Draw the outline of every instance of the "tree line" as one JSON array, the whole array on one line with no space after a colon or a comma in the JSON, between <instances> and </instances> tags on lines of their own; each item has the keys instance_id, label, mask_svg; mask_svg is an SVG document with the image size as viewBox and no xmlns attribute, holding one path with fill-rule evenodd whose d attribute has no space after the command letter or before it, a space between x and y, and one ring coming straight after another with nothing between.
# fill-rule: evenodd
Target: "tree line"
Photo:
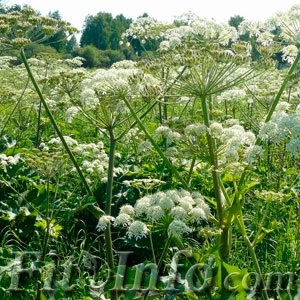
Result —
<instances>
[{"instance_id":1,"label":"tree line","mask_svg":"<svg viewBox=\"0 0 300 300\"><path fill-rule=\"evenodd\" d=\"M122 34L127 30L133 21L131 18L127 18L122 14L113 17L112 14L105 12L99 12L95 15L88 15L85 20L79 42L74 34L69 38L62 29L50 38L45 40L41 43L33 44L25 50L28 57L40 55L47 55L56 56L62 58L69 58L77 56L83 57L85 61L83 66L89 68L106 68L110 66L114 63L125 59L130 60L137 60L147 52L148 54L158 49L158 42L154 40L144 45L137 39L130 39L131 47L120 43ZM0 3L0 14L4 14L16 11L19 11L23 8L19 5L5 6L3 0ZM231 26L238 28L239 24L245 19L241 16L237 15L230 18L228 22ZM48 16L57 20L62 20L59 11L48 12ZM250 37L248 33L240 38L254 45L253 37ZM252 55L254 59L259 56L255 47L252 50ZM278 60L280 66L283 64L280 53L274 59ZM0 55L7 55L11 54L15 55L18 53L6 53L0 53ZM148 17L146 13L140 17ZM37 10L36 15L40 14Z\"/></svg>"}]
</instances>

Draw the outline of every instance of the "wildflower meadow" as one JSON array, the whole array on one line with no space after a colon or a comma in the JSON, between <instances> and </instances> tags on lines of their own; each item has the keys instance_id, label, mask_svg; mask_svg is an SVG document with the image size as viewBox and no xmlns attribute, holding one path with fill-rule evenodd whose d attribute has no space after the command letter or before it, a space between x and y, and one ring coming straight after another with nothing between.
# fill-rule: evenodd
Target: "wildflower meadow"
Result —
<instances>
[{"instance_id":1,"label":"wildflower meadow","mask_svg":"<svg viewBox=\"0 0 300 300\"><path fill-rule=\"evenodd\" d=\"M145 47L151 43L157 45L155 51L145 51L138 59L117 61L107 68L85 68L83 57L59 57L49 54L30 55L29 47L47 41L63 29L68 36L76 32L67 22L39 15L29 7L0 14L0 242L0 299L73 299L77 300L112 299L136 300L157 299L229 299L300 300L300 58L300 6L295 6L284 12L280 12L264 22L241 21L237 27L202 18L191 13L175 18L173 23L163 23L146 16L136 19L122 34L119 44L129 48L136 43Z\"/></svg>"}]
</instances>

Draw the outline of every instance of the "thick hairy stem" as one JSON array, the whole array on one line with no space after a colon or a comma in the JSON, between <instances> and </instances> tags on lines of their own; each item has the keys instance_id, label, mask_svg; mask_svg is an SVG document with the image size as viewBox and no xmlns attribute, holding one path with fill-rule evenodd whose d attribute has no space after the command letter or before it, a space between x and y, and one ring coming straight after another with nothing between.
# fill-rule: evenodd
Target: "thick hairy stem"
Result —
<instances>
[{"instance_id":1,"label":"thick hairy stem","mask_svg":"<svg viewBox=\"0 0 300 300\"><path fill-rule=\"evenodd\" d=\"M223 222L223 207L222 202L221 189L219 185L219 181L217 172L218 164L215 153L215 146L214 141L209 131L207 133L207 142L209 150L210 166L211 164L212 172L213 184L214 188L215 196L217 204L218 215L218 219L221 225ZM210 125L209 120L210 119L205 96L201 96L201 103L203 116L204 124L208 129Z\"/></svg>"},{"instance_id":2,"label":"thick hairy stem","mask_svg":"<svg viewBox=\"0 0 300 300\"><path fill-rule=\"evenodd\" d=\"M230 236L231 234L231 224L227 223L223 215L224 214L223 210L222 195L221 188L219 184L219 177L217 172L218 166L218 162L215 153L215 142L209 131L207 133L207 142L209 150L209 155L212 172L213 185L214 189L216 202L217 206L217 215L219 226L222 231L220 238L220 243L219 254L222 259L226 259L229 257L231 240ZM208 110L207 101L207 97L202 95L201 100L202 111L204 123L208 129L210 125L210 115Z\"/></svg>"}]
</instances>

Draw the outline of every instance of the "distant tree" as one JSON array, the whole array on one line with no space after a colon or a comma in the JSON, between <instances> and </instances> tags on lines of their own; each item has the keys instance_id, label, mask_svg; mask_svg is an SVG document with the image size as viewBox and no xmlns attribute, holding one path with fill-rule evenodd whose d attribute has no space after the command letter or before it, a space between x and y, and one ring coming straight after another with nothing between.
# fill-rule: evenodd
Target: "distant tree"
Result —
<instances>
[{"instance_id":1,"label":"distant tree","mask_svg":"<svg viewBox=\"0 0 300 300\"><path fill-rule=\"evenodd\" d=\"M6 7L5 5L4 7L4 2L1 6L0 4L0 13L4 14L7 13L15 11L21 11L22 7L21 6L16 4L11 6ZM27 6L26 4L25 7Z\"/></svg>"},{"instance_id":2,"label":"distant tree","mask_svg":"<svg viewBox=\"0 0 300 300\"><path fill-rule=\"evenodd\" d=\"M122 15L117 15L113 20L112 25L112 29L110 39L110 49L115 50L120 49L120 42L122 33L124 33L129 27L132 22L132 19L128 19L126 18L121 14Z\"/></svg>"},{"instance_id":3,"label":"distant tree","mask_svg":"<svg viewBox=\"0 0 300 300\"><path fill-rule=\"evenodd\" d=\"M102 55L102 51L92 45L88 45L83 47L82 47L75 50L74 55L79 56L84 58L85 60L83 64L83 67L91 68L95 68L99 66Z\"/></svg>"},{"instance_id":4,"label":"distant tree","mask_svg":"<svg viewBox=\"0 0 300 300\"><path fill-rule=\"evenodd\" d=\"M85 21L84 28L81 37L80 42L80 46L83 47L88 45L92 45L99 49L104 50L110 48L109 42L111 34L112 26L112 21L113 19L111 14L107 13L100 12L95 16L88 16Z\"/></svg>"},{"instance_id":5,"label":"distant tree","mask_svg":"<svg viewBox=\"0 0 300 300\"><path fill-rule=\"evenodd\" d=\"M245 20L244 17L243 17L239 15L234 15L236 16L231 17L228 22L230 26L232 26L236 28L237 30L238 28L238 27L240 24L241 23Z\"/></svg>"},{"instance_id":6,"label":"distant tree","mask_svg":"<svg viewBox=\"0 0 300 300\"><path fill-rule=\"evenodd\" d=\"M99 12L96 16L88 16L85 21L80 41L80 46L83 47L88 45L92 45L102 50L106 50L110 49L113 50L117 50L121 49L119 42L120 42L122 33L129 27L133 20L125 18L122 14L117 16L114 19L111 14L103 12Z\"/></svg>"},{"instance_id":7,"label":"distant tree","mask_svg":"<svg viewBox=\"0 0 300 300\"><path fill-rule=\"evenodd\" d=\"M70 39L69 38L66 44L66 48L65 48L67 53L73 53L74 51L78 46L77 40L75 36L73 34Z\"/></svg>"}]
</instances>

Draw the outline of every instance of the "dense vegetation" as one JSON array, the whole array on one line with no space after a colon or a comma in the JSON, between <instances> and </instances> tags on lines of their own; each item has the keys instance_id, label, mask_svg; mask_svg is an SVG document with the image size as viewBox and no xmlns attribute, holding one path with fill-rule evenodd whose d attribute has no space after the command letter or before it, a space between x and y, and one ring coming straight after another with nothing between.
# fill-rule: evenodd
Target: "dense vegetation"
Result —
<instances>
[{"instance_id":1,"label":"dense vegetation","mask_svg":"<svg viewBox=\"0 0 300 300\"><path fill-rule=\"evenodd\" d=\"M300 5L263 23L252 23L238 16L231 18L228 24L220 24L191 14L183 15L170 24L161 23L146 15L133 21L121 15L114 18L106 12L87 17L79 47L74 38L76 31L55 12L45 18L29 7L2 7L0 17L0 206L0 299L129 299L300 299L299 263L300 243L300 193L300 100L299 67Z\"/></svg>"}]
</instances>

